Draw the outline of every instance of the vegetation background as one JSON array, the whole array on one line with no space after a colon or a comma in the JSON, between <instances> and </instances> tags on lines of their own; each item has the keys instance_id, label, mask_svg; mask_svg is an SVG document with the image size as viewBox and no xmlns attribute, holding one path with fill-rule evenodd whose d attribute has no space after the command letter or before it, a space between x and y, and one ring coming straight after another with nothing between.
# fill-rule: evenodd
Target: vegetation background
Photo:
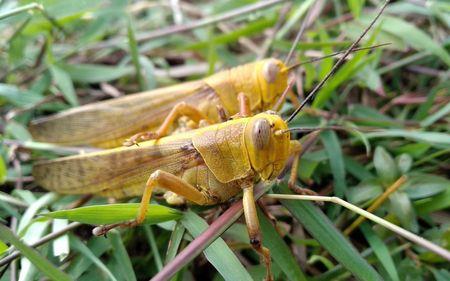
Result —
<instances>
[{"instance_id":1,"label":"vegetation background","mask_svg":"<svg viewBox=\"0 0 450 281\"><path fill-rule=\"evenodd\" d=\"M0 280L37 280L42 278L88 280L147 280L156 273L223 211L224 207L204 208L194 206L158 219L179 218L161 223L112 232L108 237L92 237L92 227L36 216L45 212L64 209L78 200L77 196L62 196L47 192L34 184L30 173L33 161L60 156L71 151L47 144L33 142L26 127L30 120L79 105L200 78L220 70L268 56L284 59L307 12L312 16L296 50L296 60L304 60L344 49L361 33L382 1L375 0L319 1L277 1L272 5L223 21L184 32L155 37L155 32L171 25L185 26L194 21L214 19L214 15L238 11L257 2L248 0L190 1L58 0L26 1L0 1L0 91L2 143L0 147L0 220L0 265ZM400 180L406 179L399 189L388 196L374 213L450 250L450 183L449 86L450 4L446 1L399 0L391 4L365 44L392 43L377 51L354 54L321 91L311 106L295 119L293 126L337 125L361 130L323 131L314 146L303 155L298 172L299 182L323 195L336 195L365 209ZM274 273L277 280L341 280L381 278L385 280L450 280L450 265L440 257L397 236L379 226L365 222L348 235L341 234L357 217L345 209L328 204L319 208L306 202L285 202L263 199L265 206L276 219L276 227L260 212L264 242L272 251ZM214 244L176 275L177 280L261 280L265 273L257 255L251 250L243 221L238 219ZM295 91L302 97L329 71L333 63L332 59L302 66L296 73ZM26 258L4 262L11 253L8 248L13 243ZM26 243L45 242L34 252L15 237ZM85 205L107 203L106 199L94 198ZM44 236L59 231L65 235L42 240ZM291 112L293 107L289 102L282 109L283 114ZM280 183L272 192L285 191L286 187ZM160 199L153 203L165 204Z\"/></svg>"}]
</instances>

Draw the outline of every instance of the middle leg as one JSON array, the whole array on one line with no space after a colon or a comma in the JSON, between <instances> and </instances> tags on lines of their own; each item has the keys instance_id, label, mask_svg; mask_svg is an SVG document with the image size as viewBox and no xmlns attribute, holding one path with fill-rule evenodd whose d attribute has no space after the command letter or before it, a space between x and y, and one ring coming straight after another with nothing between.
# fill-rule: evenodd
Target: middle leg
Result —
<instances>
[{"instance_id":1,"label":"middle leg","mask_svg":"<svg viewBox=\"0 0 450 281\"><path fill-rule=\"evenodd\" d=\"M201 120L206 120L208 123L208 118L201 112L196 108L183 102L181 102L174 107L161 125L156 132L144 132L136 134L126 141L124 143L125 146L130 146L136 144L140 141L142 141L161 138L169 134L170 129L175 122L182 116L186 116L195 123L199 124Z\"/></svg>"}]
</instances>

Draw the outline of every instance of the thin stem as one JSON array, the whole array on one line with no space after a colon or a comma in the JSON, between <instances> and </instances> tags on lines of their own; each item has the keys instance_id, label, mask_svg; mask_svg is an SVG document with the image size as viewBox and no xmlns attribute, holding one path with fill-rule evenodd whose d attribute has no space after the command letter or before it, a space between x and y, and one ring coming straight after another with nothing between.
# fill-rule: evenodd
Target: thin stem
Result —
<instances>
[{"instance_id":1,"label":"thin stem","mask_svg":"<svg viewBox=\"0 0 450 281\"><path fill-rule=\"evenodd\" d=\"M372 213L380 207L387 199L390 195L396 191L406 182L407 178L406 176L402 176L396 181L382 194L370 205L367 209L368 212ZM345 229L343 233L348 236L349 235L363 222L367 219L363 216L360 216L349 226Z\"/></svg>"},{"instance_id":2,"label":"thin stem","mask_svg":"<svg viewBox=\"0 0 450 281\"><path fill-rule=\"evenodd\" d=\"M64 228L57 231L49 234L43 237L39 240L29 245L30 247L35 248L42 245L63 235L69 231L76 228L82 224L78 222L75 222L68 225ZM19 251L14 251L9 255L0 260L0 267L5 265L16 259L22 255Z\"/></svg>"},{"instance_id":3,"label":"thin stem","mask_svg":"<svg viewBox=\"0 0 450 281\"><path fill-rule=\"evenodd\" d=\"M311 15L312 15L314 10L314 6L318 4L320 2L316 2L315 5L313 5L307 13L301 25L300 29L297 34L293 44L284 62L285 65L289 64L290 61L299 42L307 26L310 22Z\"/></svg>"},{"instance_id":4,"label":"thin stem","mask_svg":"<svg viewBox=\"0 0 450 281\"><path fill-rule=\"evenodd\" d=\"M450 261L450 252L447 250L417 235L396 225L360 208L337 197L321 196L300 195L280 194L267 194L266 197L285 200L301 200L310 201L331 202L337 204L346 208L377 223L399 235L429 250L449 261Z\"/></svg>"},{"instance_id":5,"label":"thin stem","mask_svg":"<svg viewBox=\"0 0 450 281\"><path fill-rule=\"evenodd\" d=\"M149 33L141 34L136 36L136 40L139 42L143 42L159 38L178 33L184 32L209 25L220 22L226 21L236 17L240 16L263 9L268 8L274 5L279 4L287 0L270 0L260 2L227 12L218 15L214 15L207 18L196 21L194 21L180 25L174 25L164 28L148 32ZM98 49L112 47L117 45L124 41L122 38L115 38L108 41L92 46L87 49Z\"/></svg>"},{"instance_id":6,"label":"thin stem","mask_svg":"<svg viewBox=\"0 0 450 281\"><path fill-rule=\"evenodd\" d=\"M0 15L0 20L4 19L11 16L18 14L22 12L31 10L36 9L41 11L43 10L43 6L37 3L31 3L26 5L12 9L1 14Z\"/></svg>"},{"instance_id":7,"label":"thin stem","mask_svg":"<svg viewBox=\"0 0 450 281\"><path fill-rule=\"evenodd\" d=\"M183 32L201 27L228 20L235 17L246 14L278 4L283 2L287 0L272 0L268 1L265 1L245 6L241 8L230 11L222 14L216 15L203 19L182 25L177 25L171 26L161 29L150 32L144 35L138 36L137 39L140 42L158 38L166 36L171 34Z\"/></svg>"}]
</instances>

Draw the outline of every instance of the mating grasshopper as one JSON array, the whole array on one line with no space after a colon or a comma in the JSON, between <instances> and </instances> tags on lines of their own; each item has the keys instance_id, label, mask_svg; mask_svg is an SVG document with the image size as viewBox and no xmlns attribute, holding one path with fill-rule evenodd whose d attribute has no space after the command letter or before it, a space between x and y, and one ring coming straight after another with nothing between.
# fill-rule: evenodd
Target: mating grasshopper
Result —
<instances>
[{"instance_id":1,"label":"mating grasshopper","mask_svg":"<svg viewBox=\"0 0 450 281\"><path fill-rule=\"evenodd\" d=\"M120 146L132 136L131 145L147 135L143 132L159 129L156 136L160 136L170 130L171 123L165 123L166 120L175 119L179 116L187 116L198 124L200 120L204 120L211 124L221 122L238 113L244 102L249 102L249 111L254 114L268 110L275 109L283 98L283 91L287 88L289 72L300 64L292 65L288 67L278 59L270 58L243 65L219 72L203 79L109 100L86 105L32 121L29 127L30 132L35 140L63 145L89 145L105 148L111 148ZM352 51L366 50L379 46L364 48L356 48ZM295 95L291 95L294 100Z\"/></svg>"},{"instance_id":2,"label":"mating grasshopper","mask_svg":"<svg viewBox=\"0 0 450 281\"><path fill-rule=\"evenodd\" d=\"M65 145L73 145L88 144L99 147L108 148L120 146L127 138L141 132L154 130L159 127L167 116L187 115L194 120L202 119L207 120L211 123L217 123L221 121L217 109L218 105L229 117L239 112L239 93L249 100L251 112L256 113L273 108L286 87L288 78L288 69L281 60L271 59L266 59L220 72L201 80L185 83L106 101L99 102L79 107L51 116L38 119L31 123L29 128L35 140Z\"/></svg>"},{"instance_id":3,"label":"mating grasshopper","mask_svg":"<svg viewBox=\"0 0 450 281\"><path fill-rule=\"evenodd\" d=\"M251 102L243 102L233 120L189 131L163 137L141 143L139 147L121 147L109 150L68 157L37 163L33 168L33 175L37 183L47 189L66 194L84 194L89 193L118 198L142 195L141 204L135 220L115 225L106 226L99 229L98 234L104 233L116 226L133 226L141 223L144 219L154 188L160 187L182 196L192 202L202 205L211 205L224 202L242 192L245 217L252 246L263 256L266 266L268 279L270 279L270 252L262 246L253 193L253 187L256 181L269 181L277 178L285 167L289 157L298 155L302 148L298 141L290 139L290 131L286 121L273 112L269 111L251 116ZM287 120L289 121L314 94L315 89ZM295 181L290 180L289 186L296 191L307 192L295 185ZM358 39L337 63L341 63L358 42Z\"/></svg>"}]
</instances>

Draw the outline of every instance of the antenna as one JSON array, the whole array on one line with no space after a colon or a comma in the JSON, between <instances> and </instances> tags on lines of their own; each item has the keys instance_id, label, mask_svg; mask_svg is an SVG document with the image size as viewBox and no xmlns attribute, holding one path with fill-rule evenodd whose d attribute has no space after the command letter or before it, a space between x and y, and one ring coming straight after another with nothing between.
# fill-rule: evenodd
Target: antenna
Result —
<instances>
[{"instance_id":1,"label":"antenna","mask_svg":"<svg viewBox=\"0 0 450 281\"><path fill-rule=\"evenodd\" d=\"M391 0L386 0L375 17L370 24L359 37L356 41L354 41L350 47L345 51L344 55L340 58L329 72L320 83L316 85L316 86L308 95L302 102L298 108L285 120L288 124L295 117L306 104L310 100L314 97L314 96L321 88L325 83L337 70L343 64L345 60L355 47L362 39L367 33L379 18L390 1Z\"/></svg>"},{"instance_id":2,"label":"antenna","mask_svg":"<svg viewBox=\"0 0 450 281\"><path fill-rule=\"evenodd\" d=\"M314 4L313 7L310 8L305 17L298 32L289 52L284 62L285 65L287 65L291 59L298 44L309 22L316 4ZM317 2L315 3L320 3L318 2Z\"/></svg>"},{"instance_id":3,"label":"antenna","mask_svg":"<svg viewBox=\"0 0 450 281\"><path fill-rule=\"evenodd\" d=\"M319 57L313 58L309 60L297 63L283 69L280 71L289 71L295 68L306 64L315 62L320 61L327 58L333 57L346 52L346 50L342 50L331 54ZM352 53L365 50L371 50L389 45L392 43L383 43L381 44L375 45L367 47L353 48Z\"/></svg>"}]
</instances>

